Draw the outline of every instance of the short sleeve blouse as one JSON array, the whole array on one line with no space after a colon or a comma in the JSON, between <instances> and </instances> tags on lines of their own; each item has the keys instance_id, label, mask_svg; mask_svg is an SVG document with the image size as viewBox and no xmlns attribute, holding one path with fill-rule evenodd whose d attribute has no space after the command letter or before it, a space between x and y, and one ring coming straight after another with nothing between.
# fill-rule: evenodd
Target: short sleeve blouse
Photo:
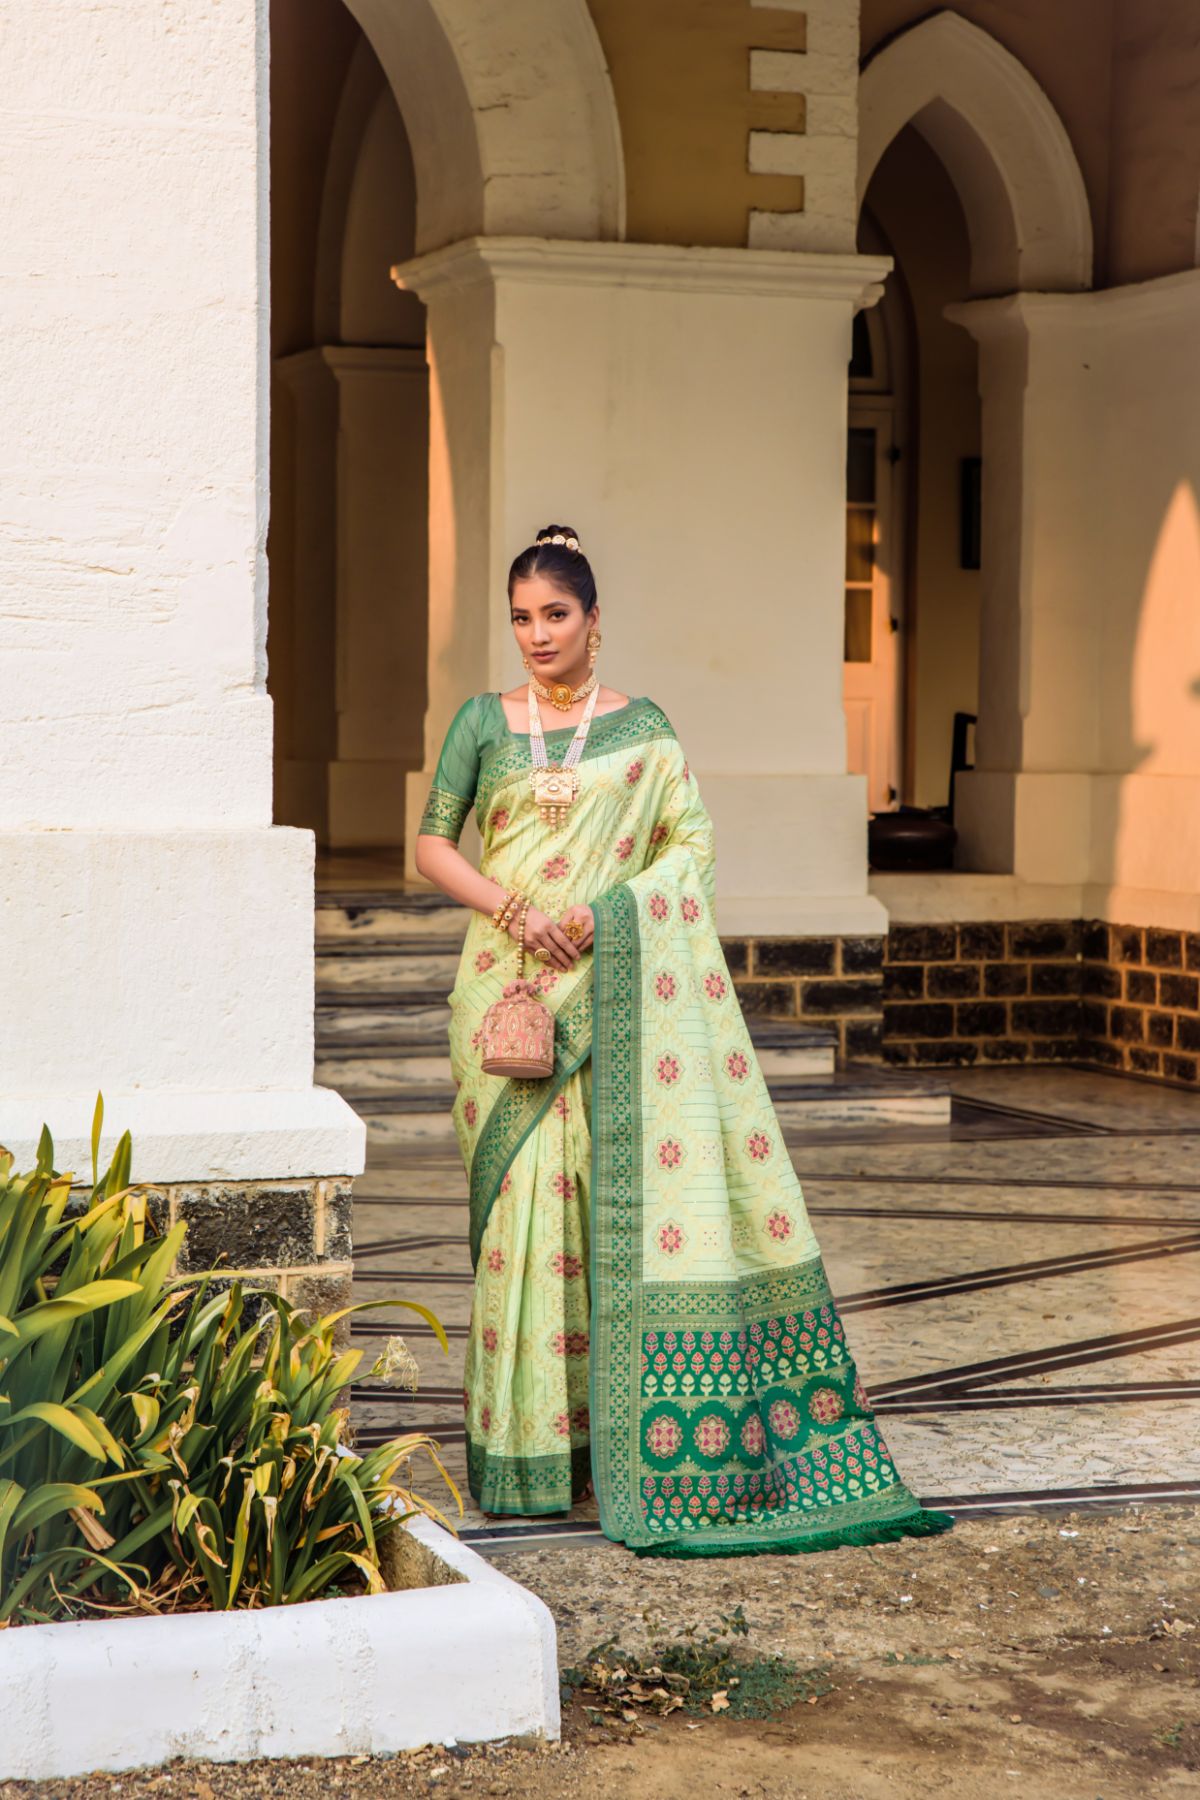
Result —
<instances>
[{"instance_id":1,"label":"short sleeve blouse","mask_svg":"<svg viewBox=\"0 0 1200 1800\"><path fill-rule=\"evenodd\" d=\"M419 828L419 833L444 836L457 844L465 821L475 801L481 757L480 709L484 696L477 694L464 701L452 719L446 733Z\"/></svg>"}]
</instances>

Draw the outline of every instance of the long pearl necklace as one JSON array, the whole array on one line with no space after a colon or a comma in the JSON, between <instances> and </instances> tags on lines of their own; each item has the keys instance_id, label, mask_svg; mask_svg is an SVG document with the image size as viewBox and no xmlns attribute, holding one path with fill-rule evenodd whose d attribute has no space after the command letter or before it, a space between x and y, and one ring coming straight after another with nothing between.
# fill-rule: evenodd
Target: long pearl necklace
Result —
<instances>
[{"instance_id":1,"label":"long pearl necklace","mask_svg":"<svg viewBox=\"0 0 1200 1800\"><path fill-rule=\"evenodd\" d=\"M534 765L530 771L530 784L541 819L553 828L560 826L579 791L580 777L577 765L581 757L599 692L598 681L592 689L584 711L561 764L549 764L534 682L531 678L528 697L531 757Z\"/></svg>"}]
</instances>

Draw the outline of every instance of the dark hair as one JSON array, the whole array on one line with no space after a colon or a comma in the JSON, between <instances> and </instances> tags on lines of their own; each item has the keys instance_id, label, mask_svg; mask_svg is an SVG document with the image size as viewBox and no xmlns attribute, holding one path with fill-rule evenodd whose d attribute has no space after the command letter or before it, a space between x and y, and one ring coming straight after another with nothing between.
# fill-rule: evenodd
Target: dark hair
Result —
<instances>
[{"instance_id":1,"label":"dark hair","mask_svg":"<svg viewBox=\"0 0 1200 1800\"><path fill-rule=\"evenodd\" d=\"M572 550L564 544L539 544L535 542L521 552L512 562L508 577L508 595L511 603L514 584L537 574L543 575L557 587L579 599L585 613L592 611L597 602L597 587L590 564L581 550ZM578 536L569 525L549 524L535 533L535 538L561 534L566 537Z\"/></svg>"}]
</instances>

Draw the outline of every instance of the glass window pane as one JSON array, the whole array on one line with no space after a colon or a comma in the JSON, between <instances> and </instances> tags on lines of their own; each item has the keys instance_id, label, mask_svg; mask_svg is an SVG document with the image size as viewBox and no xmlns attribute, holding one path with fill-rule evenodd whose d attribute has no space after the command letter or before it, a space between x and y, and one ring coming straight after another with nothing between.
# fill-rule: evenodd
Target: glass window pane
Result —
<instances>
[{"instance_id":1,"label":"glass window pane","mask_svg":"<svg viewBox=\"0 0 1200 1800\"><path fill-rule=\"evenodd\" d=\"M846 515L846 564L845 577L848 582L871 582L874 574L874 537L875 513L873 508L849 508Z\"/></svg>"},{"instance_id":2,"label":"glass window pane","mask_svg":"<svg viewBox=\"0 0 1200 1800\"><path fill-rule=\"evenodd\" d=\"M869 663L871 659L872 615L872 591L868 589L847 589L845 599L845 628L844 661L854 663Z\"/></svg>"},{"instance_id":3,"label":"glass window pane","mask_svg":"<svg viewBox=\"0 0 1200 1800\"><path fill-rule=\"evenodd\" d=\"M859 427L850 429L848 436L847 465L847 500L852 503L872 503L875 498L876 432L874 428Z\"/></svg>"}]
</instances>

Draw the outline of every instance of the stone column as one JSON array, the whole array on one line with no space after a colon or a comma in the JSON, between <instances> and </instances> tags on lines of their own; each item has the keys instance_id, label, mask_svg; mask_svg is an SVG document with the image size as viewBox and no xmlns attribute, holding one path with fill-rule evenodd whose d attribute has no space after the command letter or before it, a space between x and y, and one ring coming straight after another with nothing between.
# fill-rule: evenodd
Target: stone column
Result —
<instances>
[{"instance_id":1,"label":"stone column","mask_svg":"<svg viewBox=\"0 0 1200 1800\"><path fill-rule=\"evenodd\" d=\"M522 672L507 617L506 568L542 522L564 518L578 527L596 569L603 611L602 680L659 701L676 725L717 825L720 926L725 934L869 934L883 929L884 911L867 893L865 782L847 773L842 688L845 415L851 320L856 305L877 299L888 260L857 255L474 237L397 266L393 276L427 302L431 376L429 704L425 771L409 781L410 844L448 718L468 693L515 684Z\"/></svg>"},{"instance_id":2,"label":"stone column","mask_svg":"<svg viewBox=\"0 0 1200 1800\"><path fill-rule=\"evenodd\" d=\"M327 347L321 353L338 384L336 756L329 770L329 843L334 846L401 844L405 830L405 775L423 762L427 637L428 379L424 353L420 349L356 347Z\"/></svg>"},{"instance_id":3,"label":"stone column","mask_svg":"<svg viewBox=\"0 0 1200 1800\"><path fill-rule=\"evenodd\" d=\"M1090 294L1019 294L948 309L979 341L983 426L983 610L977 768L956 784L956 811L965 868L1013 873L1026 882L1074 887L1086 916L1195 929L1200 920L1200 618L1194 600L1200 581L1200 436L1188 378L1200 354L1200 271Z\"/></svg>"},{"instance_id":4,"label":"stone column","mask_svg":"<svg viewBox=\"0 0 1200 1800\"><path fill-rule=\"evenodd\" d=\"M230 1208L264 1183L311 1184L362 1168L363 1127L337 1095L313 1086L312 835L271 826L272 709L265 689L267 444L267 157L265 8L253 0L228 0L200 16L183 0L127 0L121 7L75 7L48 56L44 8L5 8L9 108L0 129L10 192L0 313L9 364L0 427L7 452L0 613L0 914L7 1027L0 1036L0 1139L26 1164L43 1119L54 1131L60 1167L87 1170L86 1140L97 1088L106 1095L106 1152L121 1129L132 1129L136 1180L219 1185ZM336 1243L325 1194L289 1250L260 1241L265 1264L325 1264L316 1243Z\"/></svg>"}]
</instances>

